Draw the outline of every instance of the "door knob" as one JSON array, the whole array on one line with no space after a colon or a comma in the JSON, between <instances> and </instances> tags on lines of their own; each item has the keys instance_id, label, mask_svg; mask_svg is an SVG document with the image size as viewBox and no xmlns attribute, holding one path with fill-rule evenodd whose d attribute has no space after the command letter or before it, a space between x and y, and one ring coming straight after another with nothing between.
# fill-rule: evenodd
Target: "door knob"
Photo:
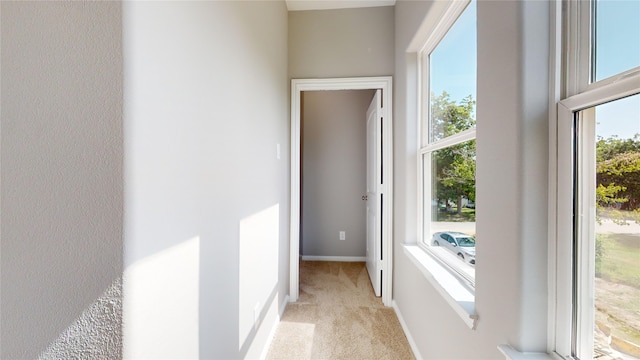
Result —
<instances>
[{"instance_id":1,"label":"door knob","mask_svg":"<svg viewBox=\"0 0 640 360\"><path fill-rule=\"evenodd\" d=\"M362 200L368 200L368 196L364 195L362 196Z\"/></svg>"}]
</instances>

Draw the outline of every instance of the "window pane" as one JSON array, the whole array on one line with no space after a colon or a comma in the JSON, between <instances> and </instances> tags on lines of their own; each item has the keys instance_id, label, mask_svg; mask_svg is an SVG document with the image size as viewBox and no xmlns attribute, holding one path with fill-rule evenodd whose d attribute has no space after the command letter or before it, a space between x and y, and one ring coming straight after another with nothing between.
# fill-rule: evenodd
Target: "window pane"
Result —
<instances>
[{"instance_id":1,"label":"window pane","mask_svg":"<svg viewBox=\"0 0 640 360\"><path fill-rule=\"evenodd\" d=\"M594 249L595 271L594 287L595 311L594 338L594 358L608 359L613 358L629 359L640 358L640 94L595 107L596 140L596 210L595 229Z\"/></svg>"},{"instance_id":2,"label":"window pane","mask_svg":"<svg viewBox=\"0 0 640 360\"><path fill-rule=\"evenodd\" d=\"M640 1L634 0L595 0L595 27L594 58L595 82L611 76L631 69L640 65Z\"/></svg>"},{"instance_id":3,"label":"window pane","mask_svg":"<svg viewBox=\"0 0 640 360\"><path fill-rule=\"evenodd\" d=\"M423 155L425 173L423 177L424 201L424 244L442 246L449 250L461 260L475 266L475 176L476 158L475 139Z\"/></svg>"},{"instance_id":4,"label":"window pane","mask_svg":"<svg viewBox=\"0 0 640 360\"><path fill-rule=\"evenodd\" d=\"M474 108L476 96L476 64L477 60L476 49L476 2L472 1L454 24L446 35L429 56L430 65L429 74L430 103L429 142L433 142L475 126L475 117Z\"/></svg>"}]
</instances>

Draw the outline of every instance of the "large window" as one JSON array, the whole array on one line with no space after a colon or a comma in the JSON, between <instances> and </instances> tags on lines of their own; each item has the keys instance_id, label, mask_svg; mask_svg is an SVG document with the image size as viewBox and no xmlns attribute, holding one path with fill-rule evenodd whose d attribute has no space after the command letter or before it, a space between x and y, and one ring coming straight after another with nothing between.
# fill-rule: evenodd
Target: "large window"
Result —
<instances>
[{"instance_id":1,"label":"large window","mask_svg":"<svg viewBox=\"0 0 640 360\"><path fill-rule=\"evenodd\" d=\"M577 298L593 298L593 302L578 301L573 323L575 353L580 355L581 359L606 356L633 358L640 358L640 94L585 109L575 113L575 127L579 135L576 139L577 155L575 159L577 179L575 194L576 209L580 216L575 219L574 253L574 293Z\"/></svg>"},{"instance_id":2,"label":"large window","mask_svg":"<svg viewBox=\"0 0 640 360\"><path fill-rule=\"evenodd\" d=\"M556 217L554 241L556 283L554 291L555 352L564 358L587 359L640 359L640 22L640 1L569 1L563 9L565 40L563 89L565 95L558 105L556 150L558 155L555 170L554 194L556 201L552 210Z\"/></svg>"},{"instance_id":3,"label":"large window","mask_svg":"<svg viewBox=\"0 0 640 360\"><path fill-rule=\"evenodd\" d=\"M419 209L421 224L420 228L421 246L466 281L472 289L475 283L475 220L476 204L475 200L476 136L475 126L476 72L476 1L466 2L453 2L437 30L431 36L420 53L421 85L421 113L419 165L421 200Z\"/></svg>"}]
</instances>

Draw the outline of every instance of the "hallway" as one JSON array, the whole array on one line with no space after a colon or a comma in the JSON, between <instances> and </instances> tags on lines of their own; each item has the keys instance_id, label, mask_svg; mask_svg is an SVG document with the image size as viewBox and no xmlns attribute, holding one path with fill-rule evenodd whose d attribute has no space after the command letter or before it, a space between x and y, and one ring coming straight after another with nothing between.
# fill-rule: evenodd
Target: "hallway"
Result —
<instances>
[{"instance_id":1,"label":"hallway","mask_svg":"<svg viewBox=\"0 0 640 360\"><path fill-rule=\"evenodd\" d=\"M300 261L300 296L298 302L288 304L277 330L267 357L271 360L280 359L414 359L411 349L393 309L383 306L381 299L375 297L364 263L349 262Z\"/></svg>"}]
</instances>

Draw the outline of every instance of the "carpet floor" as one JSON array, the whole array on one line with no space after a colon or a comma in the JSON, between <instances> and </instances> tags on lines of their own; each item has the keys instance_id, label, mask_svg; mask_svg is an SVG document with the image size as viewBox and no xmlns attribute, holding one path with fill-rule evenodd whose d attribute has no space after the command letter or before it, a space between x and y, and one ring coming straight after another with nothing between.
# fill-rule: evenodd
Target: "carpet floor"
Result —
<instances>
[{"instance_id":1,"label":"carpet floor","mask_svg":"<svg viewBox=\"0 0 640 360\"><path fill-rule=\"evenodd\" d=\"M300 264L300 294L297 302L288 304L277 330L267 356L268 360L295 359L415 359L394 310L383 305L380 297L376 298L364 263L303 261Z\"/></svg>"}]
</instances>

